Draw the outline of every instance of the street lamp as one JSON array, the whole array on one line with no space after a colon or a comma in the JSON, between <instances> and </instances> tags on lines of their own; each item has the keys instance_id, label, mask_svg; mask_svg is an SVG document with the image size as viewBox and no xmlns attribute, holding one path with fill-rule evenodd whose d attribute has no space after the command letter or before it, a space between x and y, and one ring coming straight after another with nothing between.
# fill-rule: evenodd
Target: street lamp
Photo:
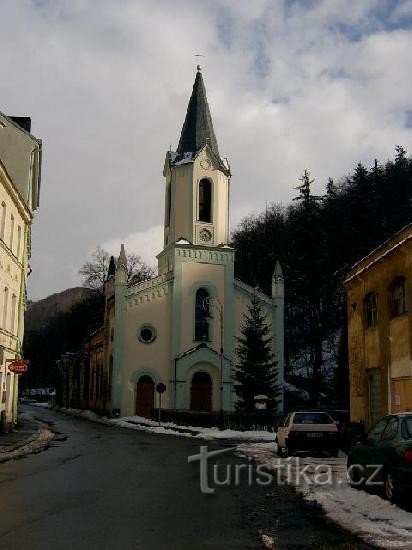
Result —
<instances>
[{"instance_id":1,"label":"street lamp","mask_svg":"<svg viewBox=\"0 0 412 550\"><path fill-rule=\"evenodd\" d=\"M220 352L219 354L220 358L220 408L218 422L218 426L220 430L224 429L223 399L223 358L224 350L223 346L224 330L224 307L221 301L216 297L206 297L203 302L203 307L208 317L212 317L210 313L211 308L215 308L219 314L220 326Z\"/></svg>"}]
</instances>

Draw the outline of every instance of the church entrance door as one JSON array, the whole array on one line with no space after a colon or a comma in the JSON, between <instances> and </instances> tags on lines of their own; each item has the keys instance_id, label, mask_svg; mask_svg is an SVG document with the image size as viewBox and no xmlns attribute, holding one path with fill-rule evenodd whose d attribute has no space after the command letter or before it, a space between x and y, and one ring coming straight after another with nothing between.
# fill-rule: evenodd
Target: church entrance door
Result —
<instances>
[{"instance_id":1,"label":"church entrance door","mask_svg":"<svg viewBox=\"0 0 412 550\"><path fill-rule=\"evenodd\" d=\"M196 411L211 411L212 407L212 382L211 378L209 374L205 372L198 372L194 374L192 379L191 392L191 410Z\"/></svg>"},{"instance_id":2,"label":"church entrance door","mask_svg":"<svg viewBox=\"0 0 412 550\"><path fill-rule=\"evenodd\" d=\"M141 377L137 383L136 394L136 415L141 416L147 418L151 418L153 414L154 404L154 398L155 388L154 383L150 376L146 375Z\"/></svg>"}]
</instances>

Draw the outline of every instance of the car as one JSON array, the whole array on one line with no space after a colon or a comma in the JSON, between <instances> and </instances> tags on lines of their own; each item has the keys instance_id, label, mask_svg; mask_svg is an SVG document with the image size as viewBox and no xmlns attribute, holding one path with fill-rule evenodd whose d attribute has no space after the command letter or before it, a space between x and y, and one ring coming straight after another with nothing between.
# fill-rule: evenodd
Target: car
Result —
<instances>
[{"instance_id":1,"label":"car","mask_svg":"<svg viewBox=\"0 0 412 550\"><path fill-rule=\"evenodd\" d=\"M380 420L369 430L367 434L350 449L347 460L348 476L352 486L358 488L369 486L373 483L378 483L385 498L393 502L397 502L404 496L412 493L412 413L404 413L387 415Z\"/></svg>"},{"instance_id":2,"label":"car","mask_svg":"<svg viewBox=\"0 0 412 550\"><path fill-rule=\"evenodd\" d=\"M278 454L281 456L293 455L296 451L313 451L317 452L324 451L335 457L339 454L339 438L338 427L329 414L325 412L311 411L298 411L289 413L279 427L277 434Z\"/></svg>"}]
</instances>

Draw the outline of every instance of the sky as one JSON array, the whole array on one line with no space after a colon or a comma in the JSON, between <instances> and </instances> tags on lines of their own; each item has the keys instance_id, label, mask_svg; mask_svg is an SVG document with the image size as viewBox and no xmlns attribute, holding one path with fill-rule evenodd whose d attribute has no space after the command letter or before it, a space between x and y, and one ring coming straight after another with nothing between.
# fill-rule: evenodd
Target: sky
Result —
<instances>
[{"instance_id":1,"label":"sky","mask_svg":"<svg viewBox=\"0 0 412 550\"><path fill-rule=\"evenodd\" d=\"M207 94L221 154L229 159L232 172L231 197L231 225L233 230L244 216L262 211L267 203L289 204L304 168L315 178L315 192L323 192L328 176L340 181L360 161L368 165L376 158L383 162L394 155L394 147L400 143L412 154L412 0L177 0L0 0L1 31L0 36L0 111L9 115L32 116L32 133L44 141L40 205L33 224L29 298L36 299L81 283L78 270L98 244L117 256L122 241L129 252L140 254L149 265L156 265L155 255L161 250L164 196L163 166L166 151L177 146L199 59L202 65Z\"/></svg>"}]
</instances>

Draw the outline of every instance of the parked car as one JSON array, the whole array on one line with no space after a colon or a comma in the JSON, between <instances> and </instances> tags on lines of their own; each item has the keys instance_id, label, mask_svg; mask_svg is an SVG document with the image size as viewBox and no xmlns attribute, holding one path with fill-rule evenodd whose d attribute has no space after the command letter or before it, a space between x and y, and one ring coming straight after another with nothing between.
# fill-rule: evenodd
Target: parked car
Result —
<instances>
[{"instance_id":1,"label":"parked car","mask_svg":"<svg viewBox=\"0 0 412 550\"><path fill-rule=\"evenodd\" d=\"M370 481L381 483L384 497L393 502L397 501L404 495L412 493L412 413L387 415L377 422L362 439L351 448L347 459L348 473L352 486L359 488L370 485Z\"/></svg>"},{"instance_id":2,"label":"parked car","mask_svg":"<svg viewBox=\"0 0 412 550\"><path fill-rule=\"evenodd\" d=\"M306 411L290 412L279 427L277 433L278 455L283 456L293 455L296 451L313 451L317 452L324 451L328 452L331 456L337 456L339 451L339 440L338 427L329 414L324 412Z\"/></svg>"}]
</instances>

